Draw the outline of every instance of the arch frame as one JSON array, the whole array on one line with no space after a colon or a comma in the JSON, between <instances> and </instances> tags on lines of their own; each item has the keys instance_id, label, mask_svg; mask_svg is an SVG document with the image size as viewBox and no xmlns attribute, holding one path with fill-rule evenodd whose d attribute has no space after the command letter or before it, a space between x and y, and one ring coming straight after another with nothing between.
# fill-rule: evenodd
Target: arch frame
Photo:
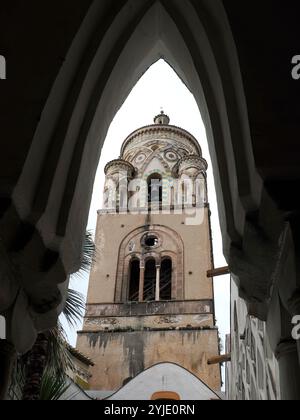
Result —
<instances>
[{"instance_id":1,"label":"arch frame","mask_svg":"<svg viewBox=\"0 0 300 420\"><path fill-rule=\"evenodd\" d=\"M149 259L154 258L157 266L160 266L162 258L171 258L173 266L172 287L172 299L177 300L184 300L185 292L184 263L184 246L181 238L176 231L168 227L160 225L150 225L146 231L144 226L136 229L126 236L120 245L118 257L118 264L116 276L115 296L114 301L119 303L126 302L128 294L128 287L129 279L128 275L129 265L132 258L140 258L141 267L145 268L145 262ZM152 250L143 251L131 253L130 252L126 253L126 249L130 243L135 237L140 243L144 235L147 232L155 234L159 237L166 235L171 239L174 245L176 245L176 252L169 250L164 250L159 248Z\"/></svg>"},{"instance_id":2,"label":"arch frame","mask_svg":"<svg viewBox=\"0 0 300 420\"><path fill-rule=\"evenodd\" d=\"M61 287L69 274L78 271L96 171L102 148L110 123L136 83L149 67L159 59L164 58L194 95L205 124L215 177L224 252L232 272L236 275L242 296L257 304L252 306L254 315L264 316L259 306L268 300L278 247L278 238L283 227L283 221L264 189L255 164L243 81L235 42L222 0L123 0L116 2L102 2L95 0L84 20L62 65L36 128L34 138L21 174L13 191L11 208L2 220L3 232L3 244L7 249L11 249L12 233L17 235L20 226L30 226L34 233L26 235L22 250L18 254L21 268L26 265L28 255L32 255L30 272L25 271L16 282L30 298L35 293L41 280L47 282L47 291L39 294L38 302L52 295L51 314L45 310L43 326L55 325L60 305L66 295L66 288ZM40 270L43 255L32 251L38 248L56 257L46 274ZM278 219L277 231L269 225L273 219L264 217L269 211ZM27 278L38 278L32 286L25 283ZM16 299L14 295L11 300L12 308ZM265 242L265 232L269 238Z\"/></svg>"},{"instance_id":3,"label":"arch frame","mask_svg":"<svg viewBox=\"0 0 300 420\"><path fill-rule=\"evenodd\" d=\"M101 18L102 9L95 1L75 40L69 55L77 48L82 34L91 22L91 14L95 14L94 23L89 31L91 37L85 40L85 48L91 53L83 61L86 68L76 86L77 96L65 125L68 129L61 138L60 154L53 168L39 185L38 191L34 191L35 183L25 183L34 153L44 154L47 148L41 148L41 135L45 136L42 143L50 145L53 138L48 126L45 131L45 119L40 123L22 175L14 195L14 200L23 218L38 220L39 229L46 244L50 247L60 244L63 262L69 268L79 254L83 236L83 225L87 218L93 183L102 145L109 126L114 116L142 74L158 59L163 57L194 94L206 126L215 175L225 253L229 257L231 242L240 243L244 228L246 212L256 208L261 196L261 185L255 169L242 82L234 40L221 1L209 2L205 0L196 3L188 0L148 1L139 2L127 0L113 17L112 21L105 34L100 37L98 23ZM70 231L74 225L78 226L76 246L70 242L71 235ZM49 164L43 169L38 165L29 172L36 172L36 182L42 171L49 169ZM106 65L108 51L114 51L114 59L110 60L109 76ZM86 197L85 203L78 212L78 201L81 196ZM72 92L71 88L63 91L67 104ZM59 94L56 82L51 95L52 100ZM103 55L103 46L109 40L110 49ZM72 73L74 78L78 75L80 66L76 65ZM69 56L61 73L65 71L71 61ZM92 40L97 47L90 51ZM45 109L45 115L50 111L48 103ZM65 111L57 119L66 118ZM229 78L229 87L224 81ZM61 170L64 161L65 173ZM218 36L214 35L217 27ZM127 76L120 78L120 74Z\"/></svg>"}]
</instances>

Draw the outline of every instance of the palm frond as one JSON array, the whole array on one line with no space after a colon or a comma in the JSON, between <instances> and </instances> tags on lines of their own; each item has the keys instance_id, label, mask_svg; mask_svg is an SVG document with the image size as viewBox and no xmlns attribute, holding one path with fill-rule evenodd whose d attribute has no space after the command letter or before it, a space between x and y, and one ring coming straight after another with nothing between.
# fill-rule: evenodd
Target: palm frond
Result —
<instances>
[{"instance_id":1,"label":"palm frond","mask_svg":"<svg viewBox=\"0 0 300 420\"><path fill-rule=\"evenodd\" d=\"M65 306L63 310L63 313L68 323L71 328L76 328L76 324L81 321L81 320L84 315L86 307L85 303L85 299L83 295L75 290L69 289L68 292L66 301Z\"/></svg>"},{"instance_id":2,"label":"palm frond","mask_svg":"<svg viewBox=\"0 0 300 420\"><path fill-rule=\"evenodd\" d=\"M74 371L75 367L73 361L71 353L70 353L66 338L65 333L61 324L59 323L57 328L51 330L49 337L48 350L48 360L46 368L46 371L57 376L61 378L65 378L68 370Z\"/></svg>"},{"instance_id":3,"label":"palm frond","mask_svg":"<svg viewBox=\"0 0 300 420\"><path fill-rule=\"evenodd\" d=\"M19 356L15 361L12 371L11 375L10 388L9 386L8 396L10 400L20 400L22 399L23 389L25 383L26 373L26 356Z\"/></svg>"},{"instance_id":4,"label":"palm frond","mask_svg":"<svg viewBox=\"0 0 300 420\"><path fill-rule=\"evenodd\" d=\"M48 372L45 372L43 378L41 386L41 389L40 400L45 401L47 401L60 400L67 391L69 389L70 385L67 384L67 382L66 378L61 378Z\"/></svg>"},{"instance_id":5,"label":"palm frond","mask_svg":"<svg viewBox=\"0 0 300 420\"><path fill-rule=\"evenodd\" d=\"M48 342L48 354L46 366L44 372L44 376L42 388L42 395L41 399L56 399L60 395L62 391L66 392L66 380L68 371L75 371L75 367L66 336L62 325L59 322L57 327L49 331L47 340ZM85 311L85 300L82 294L74 290L69 289L67 298L63 312L66 319L71 328L76 327L77 322L79 322L83 316ZM21 399L23 389L26 382L26 377L27 373L26 368L26 356L24 357L19 357L15 364L12 374L10 389L10 398L14 400ZM95 261L96 250L91 231L87 231L83 245L80 269L76 274L80 276L84 272L88 272Z\"/></svg>"},{"instance_id":6,"label":"palm frond","mask_svg":"<svg viewBox=\"0 0 300 420\"><path fill-rule=\"evenodd\" d=\"M82 256L81 260L80 269L78 273L75 274L80 275L83 273L87 273L89 272L92 265L95 261L96 251L95 244L93 240L93 236L91 231L87 231L85 237L84 244L83 242Z\"/></svg>"},{"instance_id":7,"label":"palm frond","mask_svg":"<svg viewBox=\"0 0 300 420\"><path fill-rule=\"evenodd\" d=\"M51 330L48 335L48 353L47 362L43 376L47 377L44 383L43 381L44 390L40 391L45 395L40 399L47 399L48 386L51 380L52 381L56 380L58 384L65 384L67 379L67 373L75 370L75 366L66 339L64 331L61 325L59 323L57 328ZM12 374L9 395L10 400L21 400L26 380L27 355L16 360ZM51 392L54 393L55 389L52 389ZM60 387L56 389L59 391Z\"/></svg>"}]
</instances>

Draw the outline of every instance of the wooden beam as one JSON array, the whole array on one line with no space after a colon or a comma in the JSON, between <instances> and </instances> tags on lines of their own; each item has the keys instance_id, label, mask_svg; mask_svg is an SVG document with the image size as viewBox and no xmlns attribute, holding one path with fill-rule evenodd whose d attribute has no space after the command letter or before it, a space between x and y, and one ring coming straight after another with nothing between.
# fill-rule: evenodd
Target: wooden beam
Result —
<instances>
[{"instance_id":1,"label":"wooden beam","mask_svg":"<svg viewBox=\"0 0 300 420\"><path fill-rule=\"evenodd\" d=\"M207 277L210 278L216 277L219 276L226 275L230 274L230 270L228 266L224 267L222 267L220 268L207 271Z\"/></svg>"},{"instance_id":2,"label":"wooden beam","mask_svg":"<svg viewBox=\"0 0 300 420\"><path fill-rule=\"evenodd\" d=\"M212 365L226 363L231 361L231 354L223 354L225 355L216 356L209 359L208 360L208 365Z\"/></svg>"}]
</instances>

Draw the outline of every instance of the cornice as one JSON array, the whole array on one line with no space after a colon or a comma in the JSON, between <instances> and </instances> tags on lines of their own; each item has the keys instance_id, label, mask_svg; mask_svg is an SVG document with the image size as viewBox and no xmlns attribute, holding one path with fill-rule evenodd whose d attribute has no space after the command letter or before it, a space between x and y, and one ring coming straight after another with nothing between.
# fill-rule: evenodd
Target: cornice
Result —
<instances>
[{"instance_id":1,"label":"cornice","mask_svg":"<svg viewBox=\"0 0 300 420\"><path fill-rule=\"evenodd\" d=\"M196 155L187 155L180 159L180 160L178 163L178 165L179 169L181 165L190 163L198 166L203 170L207 171L208 167L207 161L203 158Z\"/></svg>"},{"instance_id":2,"label":"cornice","mask_svg":"<svg viewBox=\"0 0 300 420\"><path fill-rule=\"evenodd\" d=\"M132 172L133 175L135 171L135 170L134 166L129 162L125 160L121 159L116 159L107 163L104 170L105 174L106 175L107 175L110 168L114 166L114 167L119 168L124 168L124 167L128 169L128 172Z\"/></svg>"},{"instance_id":3,"label":"cornice","mask_svg":"<svg viewBox=\"0 0 300 420\"><path fill-rule=\"evenodd\" d=\"M124 154L126 147L140 136L149 134L160 133L171 133L175 134L180 137L187 140L193 144L199 152L199 156L202 156L202 151L200 146L197 140L194 136L184 129L176 126L170 125L149 125L138 129L132 133L127 137L123 143L121 150L121 157Z\"/></svg>"}]
</instances>

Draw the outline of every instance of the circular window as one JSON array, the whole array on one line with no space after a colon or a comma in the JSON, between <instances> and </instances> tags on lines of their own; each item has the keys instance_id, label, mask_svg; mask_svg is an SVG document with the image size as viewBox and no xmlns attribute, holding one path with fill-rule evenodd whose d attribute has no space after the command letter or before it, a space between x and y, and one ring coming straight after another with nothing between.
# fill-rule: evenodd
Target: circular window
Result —
<instances>
[{"instance_id":1,"label":"circular window","mask_svg":"<svg viewBox=\"0 0 300 420\"><path fill-rule=\"evenodd\" d=\"M157 237L153 236L148 236L150 237L147 237L145 241L145 245L149 247L154 247L158 245L159 243L159 241Z\"/></svg>"},{"instance_id":2,"label":"circular window","mask_svg":"<svg viewBox=\"0 0 300 420\"><path fill-rule=\"evenodd\" d=\"M142 244L146 247L151 248L155 248L159 246L160 245L160 241L158 237L154 234L149 234L145 236L144 236L142 240Z\"/></svg>"}]
</instances>

